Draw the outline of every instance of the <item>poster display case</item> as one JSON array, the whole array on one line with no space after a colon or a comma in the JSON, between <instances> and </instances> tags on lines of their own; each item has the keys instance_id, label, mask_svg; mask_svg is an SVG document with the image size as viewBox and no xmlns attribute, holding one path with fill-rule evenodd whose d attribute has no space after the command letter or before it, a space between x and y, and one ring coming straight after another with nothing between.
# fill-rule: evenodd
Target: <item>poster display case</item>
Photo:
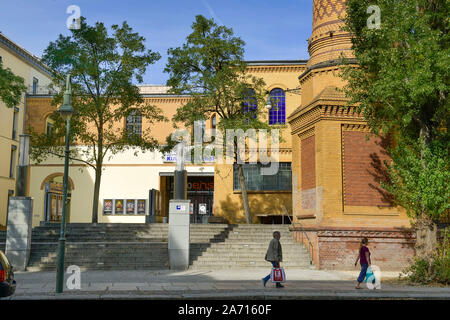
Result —
<instances>
[{"instance_id":1,"label":"poster display case","mask_svg":"<svg viewBox=\"0 0 450 320\"><path fill-rule=\"evenodd\" d=\"M145 215L147 208L147 199L112 199L103 199L103 206L102 211L103 215Z\"/></svg>"}]
</instances>

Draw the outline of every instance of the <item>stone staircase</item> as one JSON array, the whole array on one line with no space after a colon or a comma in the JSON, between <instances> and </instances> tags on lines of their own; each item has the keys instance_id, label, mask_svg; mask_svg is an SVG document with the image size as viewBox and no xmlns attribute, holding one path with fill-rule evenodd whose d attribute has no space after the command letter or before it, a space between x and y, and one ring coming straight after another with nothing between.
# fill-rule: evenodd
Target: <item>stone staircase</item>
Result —
<instances>
[{"instance_id":1,"label":"stone staircase","mask_svg":"<svg viewBox=\"0 0 450 320\"><path fill-rule=\"evenodd\" d=\"M81 224L73 223L66 226L66 234L65 268L71 265L77 265L82 270L131 270L168 269L168 257L167 244L168 224ZM30 260L27 269L31 271L56 270L58 241L60 229L59 224L45 224L33 229Z\"/></svg>"},{"instance_id":2,"label":"stone staircase","mask_svg":"<svg viewBox=\"0 0 450 320\"><path fill-rule=\"evenodd\" d=\"M289 230L288 225L259 225L255 224L251 225L242 224L240 225L222 225L223 230L212 239L208 241L196 243L192 238L192 232L191 230L190 264L190 268L194 269L211 268L217 269L248 268L266 268L271 266L264 259L269 243L273 237L273 232L278 230L281 234L280 241L282 245L283 253L283 261L281 265L288 268L300 268L305 269L314 268L310 263L309 255L303 245L295 242ZM199 235L201 230L196 230ZM204 229L208 228L207 224Z\"/></svg>"},{"instance_id":3,"label":"stone staircase","mask_svg":"<svg viewBox=\"0 0 450 320\"><path fill-rule=\"evenodd\" d=\"M138 270L165 269L169 268L168 245L168 224L83 224L71 223L66 226L66 240L65 269L70 265L77 265L83 270ZM237 225L215 224L191 224L190 247L190 268L195 269L209 268L220 269L269 267L269 263L263 260L273 232L277 230L281 232L281 241L283 248L283 261L282 266L290 268L311 268L309 256L302 244L295 242L286 225ZM31 253L28 270L33 271L56 270L57 252L60 228L58 224L44 224L33 229L32 238ZM0 250L2 243L1 232L0 234Z\"/></svg>"}]
</instances>

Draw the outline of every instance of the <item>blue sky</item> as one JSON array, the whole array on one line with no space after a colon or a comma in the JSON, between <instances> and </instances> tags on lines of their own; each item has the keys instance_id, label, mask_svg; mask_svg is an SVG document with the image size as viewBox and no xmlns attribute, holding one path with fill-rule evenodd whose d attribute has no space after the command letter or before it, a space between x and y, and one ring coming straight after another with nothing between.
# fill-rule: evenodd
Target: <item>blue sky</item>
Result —
<instances>
[{"instance_id":1,"label":"blue sky","mask_svg":"<svg viewBox=\"0 0 450 320\"><path fill-rule=\"evenodd\" d=\"M109 28L112 24L120 24L125 20L136 31L146 38L146 47L160 53L162 57L158 62L149 67L144 78L144 83L155 84L164 84L169 76L163 72L167 59L167 48L181 46L190 32L192 23L196 15L201 14L209 18L214 18L217 22L233 29L234 33L246 42L245 60L256 60L308 59L306 39L310 36L312 25L312 0L174 0L170 1L158 0L15 0L0 0L0 30L5 35L35 55L40 57L50 41L54 41L59 34L70 35L65 23L69 15L66 10L69 5L80 6L81 13L91 25L98 21L104 22Z\"/></svg>"}]
</instances>

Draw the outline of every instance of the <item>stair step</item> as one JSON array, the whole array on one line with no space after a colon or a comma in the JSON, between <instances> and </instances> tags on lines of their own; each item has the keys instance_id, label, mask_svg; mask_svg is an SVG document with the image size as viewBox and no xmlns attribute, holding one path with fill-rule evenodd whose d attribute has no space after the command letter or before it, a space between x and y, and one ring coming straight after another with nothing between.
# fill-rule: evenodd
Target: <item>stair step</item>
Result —
<instances>
[{"instance_id":1,"label":"stair step","mask_svg":"<svg viewBox=\"0 0 450 320\"><path fill-rule=\"evenodd\" d=\"M66 233L66 248L65 261L67 266L72 264L77 265L83 270L124 270L165 269L169 267L168 250L168 224L76 224L67 224ZM280 231L285 261L281 265L302 268L311 268L309 255L304 246L293 239L288 225L255 225L191 224L190 229L190 268L235 268L268 267L268 262L263 260L274 230ZM55 270L60 226L56 224L44 224L33 229L31 255L28 270ZM1 245L2 233L0 233L0 249Z\"/></svg>"}]
</instances>

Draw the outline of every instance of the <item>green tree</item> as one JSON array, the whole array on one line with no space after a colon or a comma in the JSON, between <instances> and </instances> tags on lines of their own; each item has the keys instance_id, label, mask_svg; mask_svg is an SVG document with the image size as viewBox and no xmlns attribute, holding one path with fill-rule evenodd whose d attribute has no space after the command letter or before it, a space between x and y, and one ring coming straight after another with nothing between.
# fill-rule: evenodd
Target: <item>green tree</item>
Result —
<instances>
[{"instance_id":1,"label":"green tree","mask_svg":"<svg viewBox=\"0 0 450 320\"><path fill-rule=\"evenodd\" d=\"M192 127L195 121L208 119L213 115L217 115L217 129L224 133L228 129L242 129L245 133L246 129L270 129L263 117L267 112L263 112L266 103L265 99L266 93L264 80L246 74L246 64L243 60L245 43L238 37L234 36L232 29L224 26L219 26L211 19L198 15L192 25L192 32L187 38L182 47L168 49L169 58L165 70L170 76L167 84L175 94L187 94L191 97L188 103L179 108L173 120L177 122L182 122L187 127ZM252 223L252 218L248 201L247 192L242 164L246 159L239 158L238 141L234 140L234 160L237 164L245 217L247 223Z\"/></svg>"},{"instance_id":2,"label":"green tree","mask_svg":"<svg viewBox=\"0 0 450 320\"><path fill-rule=\"evenodd\" d=\"M0 98L6 105L9 108L13 107L19 104L23 93L26 89L23 78L14 74L9 68L3 68L3 63L0 59Z\"/></svg>"},{"instance_id":3,"label":"green tree","mask_svg":"<svg viewBox=\"0 0 450 320\"><path fill-rule=\"evenodd\" d=\"M92 223L98 222L98 205L103 163L107 155L111 156L117 153L133 147L138 147L144 150L152 150L157 148L158 144L151 134L149 129L137 135L123 127L124 117L139 115L149 123L166 120L160 109L145 102L140 94L137 86L133 84L134 79L141 83L147 67L159 59L160 55L144 48L145 39L137 33L124 21L121 26L112 25L112 35L108 35L108 31L103 23L98 22L93 26L88 26L82 17L80 30L72 29L72 35L65 37L61 35L56 41L50 43L44 53L43 60L54 72L55 86L63 87L65 74L71 74L73 92L72 103L76 112L71 121L71 132L78 145L71 150L71 160L82 162L95 170L95 180L93 193L92 216ZM51 155L63 158L64 120L57 113L53 116L55 129L51 135L32 133L32 157L37 161L42 161ZM64 89L53 98L53 105L60 106Z\"/></svg>"},{"instance_id":4,"label":"green tree","mask_svg":"<svg viewBox=\"0 0 450 320\"><path fill-rule=\"evenodd\" d=\"M346 30L352 34L352 43L358 66L344 67L343 78L349 82L344 89L353 103L357 104L374 133L392 135L394 143L389 149L393 164L387 164L391 181L383 186L393 194L395 202L405 208L416 225L418 237L416 244L416 253L420 256L430 256L436 246L436 222L449 212L449 163L448 159L449 143L448 126L450 121L448 100L450 59L449 42L449 13L450 3L445 0L347 0ZM380 9L380 28L370 28L370 15L367 11L370 5L377 5Z\"/></svg>"}]
</instances>

